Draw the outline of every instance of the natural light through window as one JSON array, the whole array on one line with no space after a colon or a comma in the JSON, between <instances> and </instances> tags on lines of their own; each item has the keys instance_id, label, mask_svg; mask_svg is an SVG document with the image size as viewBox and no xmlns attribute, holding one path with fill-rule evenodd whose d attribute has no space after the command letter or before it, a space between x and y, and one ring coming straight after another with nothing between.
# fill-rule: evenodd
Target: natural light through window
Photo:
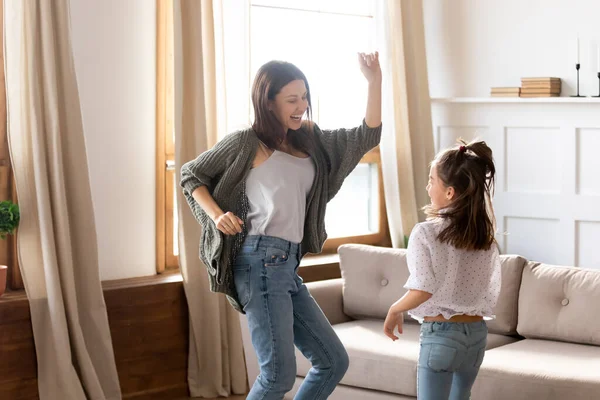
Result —
<instances>
[{"instance_id":1,"label":"natural light through window","mask_svg":"<svg viewBox=\"0 0 600 400\"><path fill-rule=\"evenodd\" d=\"M351 128L361 123L365 113L367 84L358 67L357 53L373 51L374 35L373 4L370 0L347 1L331 0L307 1L251 0L251 18L250 56L251 76L254 76L259 67L270 60L277 59L292 62L304 72L310 85L313 107L313 119L322 129ZM326 227L330 238L364 235L379 231L378 169L376 164L360 164L346 180L341 190L329 205L326 217Z\"/></svg>"}]
</instances>

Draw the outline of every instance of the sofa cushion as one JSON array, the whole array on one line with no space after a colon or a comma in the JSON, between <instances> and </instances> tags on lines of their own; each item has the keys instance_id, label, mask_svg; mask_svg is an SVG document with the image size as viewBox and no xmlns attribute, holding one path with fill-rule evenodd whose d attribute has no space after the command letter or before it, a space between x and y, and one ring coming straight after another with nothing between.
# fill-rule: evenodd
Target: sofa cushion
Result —
<instances>
[{"instance_id":1,"label":"sofa cushion","mask_svg":"<svg viewBox=\"0 0 600 400\"><path fill-rule=\"evenodd\" d=\"M411 396L416 396L416 376L419 348L420 324L405 324L399 340L393 342L383 334L383 320L369 320L365 319L338 324L333 327L348 352L350 360L349 368L341 382L345 385L379 390ZM516 339L507 336L491 334L488 337L488 349L514 342ZM311 365L298 350L296 354L297 364L297 375L306 377Z\"/></svg>"},{"instance_id":2,"label":"sofa cushion","mask_svg":"<svg viewBox=\"0 0 600 400\"><path fill-rule=\"evenodd\" d=\"M530 262L524 269L519 299L518 333L526 338L547 339L586 344L600 345L600 286L600 270L589 270L572 267L554 266Z\"/></svg>"},{"instance_id":3,"label":"sofa cushion","mask_svg":"<svg viewBox=\"0 0 600 400\"><path fill-rule=\"evenodd\" d=\"M483 363L472 391L472 397L476 399L497 400L532 400L536 399L553 400L586 400L598 398L600 387L600 347L587 345L529 339L521 341L494 349L486 352Z\"/></svg>"},{"instance_id":4,"label":"sofa cushion","mask_svg":"<svg viewBox=\"0 0 600 400\"><path fill-rule=\"evenodd\" d=\"M340 264L341 274L343 281L343 291L344 313L356 319L365 318L374 318L385 319L390 306L407 292L403 287L409 277L409 273L406 261L406 250L354 244L347 244L339 247ZM413 319L406 315L405 322Z\"/></svg>"},{"instance_id":5,"label":"sofa cushion","mask_svg":"<svg viewBox=\"0 0 600 400\"><path fill-rule=\"evenodd\" d=\"M498 301L494 310L496 317L493 321L488 321L488 326L489 332L498 334L515 335L518 321L518 300L523 270L527 260L520 256L514 255L501 255L501 289Z\"/></svg>"}]
</instances>

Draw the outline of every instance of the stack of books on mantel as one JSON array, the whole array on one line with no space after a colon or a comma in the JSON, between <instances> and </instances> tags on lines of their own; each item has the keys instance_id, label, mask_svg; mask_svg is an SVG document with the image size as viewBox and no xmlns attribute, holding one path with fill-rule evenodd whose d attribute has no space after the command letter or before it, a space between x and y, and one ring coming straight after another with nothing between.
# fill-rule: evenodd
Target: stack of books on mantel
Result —
<instances>
[{"instance_id":1,"label":"stack of books on mantel","mask_svg":"<svg viewBox=\"0 0 600 400\"><path fill-rule=\"evenodd\" d=\"M519 87L492 87L491 90L491 96L494 97L519 97L520 95L521 88Z\"/></svg>"},{"instance_id":2,"label":"stack of books on mantel","mask_svg":"<svg viewBox=\"0 0 600 400\"><path fill-rule=\"evenodd\" d=\"M536 77L532 78L522 78L521 81L522 86L521 89L521 97L527 98L542 97L559 97L561 92L561 79L553 77Z\"/></svg>"}]
</instances>

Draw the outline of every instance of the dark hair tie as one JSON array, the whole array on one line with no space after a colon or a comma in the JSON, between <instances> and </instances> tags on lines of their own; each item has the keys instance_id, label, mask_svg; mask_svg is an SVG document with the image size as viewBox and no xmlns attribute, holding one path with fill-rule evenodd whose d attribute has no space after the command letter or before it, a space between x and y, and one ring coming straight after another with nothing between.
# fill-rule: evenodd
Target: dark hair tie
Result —
<instances>
[{"instance_id":1,"label":"dark hair tie","mask_svg":"<svg viewBox=\"0 0 600 400\"><path fill-rule=\"evenodd\" d=\"M459 152L463 153L467 151L465 150L467 150L465 146L460 146L459 151Z\"/></svg>"}]
</instances>

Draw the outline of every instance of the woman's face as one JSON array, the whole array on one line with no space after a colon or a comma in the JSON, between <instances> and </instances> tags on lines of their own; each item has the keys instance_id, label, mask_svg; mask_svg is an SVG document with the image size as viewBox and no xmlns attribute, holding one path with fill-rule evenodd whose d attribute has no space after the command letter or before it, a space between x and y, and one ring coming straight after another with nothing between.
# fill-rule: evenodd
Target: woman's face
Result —
<instances>
[{"instance_id":1,"label":"woman's face","mask_svg":"<svg viewBox=\"0 0 600 400\"><path fill-rule=\"evenodd\" d=\"M283 87L275 97L274 101L270 101L270 109L275 115L284 128L285 132L289 129L295 130L300 129L302 122L302 118L308 109L307 88L302 79L292 81Z\"/></svg>"}]
</instances>

